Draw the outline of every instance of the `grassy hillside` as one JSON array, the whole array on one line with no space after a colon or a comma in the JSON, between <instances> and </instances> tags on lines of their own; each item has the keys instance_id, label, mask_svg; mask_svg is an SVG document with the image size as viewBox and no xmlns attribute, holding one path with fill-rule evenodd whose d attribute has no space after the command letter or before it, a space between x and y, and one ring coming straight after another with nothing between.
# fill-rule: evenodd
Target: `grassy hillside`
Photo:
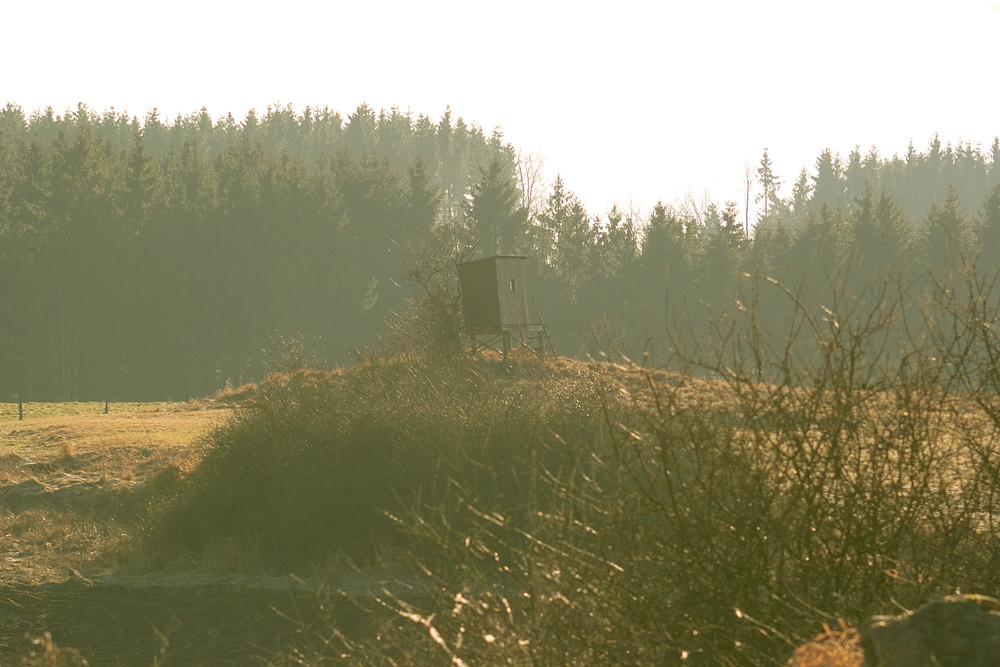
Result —
<instances>
[{"instance_id":1,"label":"grassy hillside","mask_svg":"<svg viewBox=\"0 0 1000 667\"><path fill-rule=\"evenodd\" d=\"M471 485L494 501L522 507L544 492L534 474L544 467L556 473L572 462L560 440L608 444L609 418L625 409L609 373L581 363L562 360L547 365L530 359L513 365L487 360L435 363L398 359L363 364L343 372L304 371L273 376L260 386L241 393L242 404L231 420L214 434L213 448L152 534L162 554L174 549L198 552L222 539L234 542L240 555L257 554L260 567L302 571L325 561L331 553L367 561L386 548L396 548L407 541L387 513L398 515L418 504L441 504L454 493L455 479Z\"/></svg>"},{"instance_id":2,"label":"grassy hillside","mask_svg":"<svg viewBox=\"0 0 1000 667\"><path fill-rule=\"evenodd\" d=\"M274 377L251 393L229 423L215 433L213 449L148 534L156 552L167 555L232 554L240 563L275 572L325 573L333 591L348 581L368 583L347 596L371 633L322 632L322 641L304 639L284 658L316 663L344 653L359 663L429 663L447 658L456 664L666 664L683 658L716 664L776 664L825 623L857 622L895 602L911 607L948 590L995 592L997 542L990 498L1000 491L999 426L975 399L951 395L933 374L885 375L847 355L830 355L810 382L779 383L754 381L735 364L712 380L646 370L631 365L557 360L381 360L334 373L309 371Z\"/></svg>"},{"instance_id":3,"label":"grassy hillside","mask_svg":"<svg viewBox=\"0 0 1000 667\"><path fill-rule=\"evenodd\" d=\"M798 652L795 665L859 664L858 642L849 625L954 591L997 593L1000 549L996 499L1000 497L1000 368L1000 340L988 325L997 302L973 294L966 307L948 291L938 311L924 305L924 337L894 321L901 311L886 300L849 299L847 313L826 307L818 318L802 307L791 332L767 333L751 304L676 345L678 374L623 363L429 356L371 357L352 368L330 371L299 368L217 398L234 408L228 417L187 449L155 446L155 418L136 414L115 458L102 451L101 439L72 434L65 425L8 421L1 426L25 448L10 464L4 496L81 475L85 461L103 461L116 499L61 514L26 507L9 511L10 535L34 534L35 551L56 569L70 563L73 589L91 603L120 585L133 597L137 585L181 622L160 638L185 660L265 658L274 664L317 664L346 658L353 664L691 664L774 665L823 628L843 663L819 663L820 645ZM108 658L128 649L104 627L73 635L66 620L54 626L87 643L88 655ZM73 543L45 535L58 516L93 530ZM44 464L34 482L24 470L30 455ZM102 422L107 443L114 415L78 417ZM160 644L145 644L128 655L151 656ZM206 598L226 611L205 618ZM5 593L32 610L31 595ZM289 572L306 582L293 591ZM59 620L54 602L43 618Z\"/></svg>"}]
</instances>

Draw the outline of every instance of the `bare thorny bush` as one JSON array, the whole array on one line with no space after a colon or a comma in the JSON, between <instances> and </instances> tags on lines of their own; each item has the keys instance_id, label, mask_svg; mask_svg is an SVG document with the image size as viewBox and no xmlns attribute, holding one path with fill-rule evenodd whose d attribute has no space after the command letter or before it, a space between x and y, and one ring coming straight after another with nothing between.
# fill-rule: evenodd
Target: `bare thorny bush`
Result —
<instances>
[{"instance_id":1,"label":"bare thorny bush","mask_svg":"<svg viewBox=\"0 0 1000 667\"><path fill-rule=\"evenodd\" d=\"M462 351L464 330L457 276L457 266L475 255L478 243L465 229L451 225L442 225L432 229L405 250L404 273L407 280L418 288L416 294L407 299L400 310L390 315L386 330L368 352L367 357L429 356L444 359L452 358Z\"/></svg>"},{"instance_id":2,"label":"bare thorny bush","mask_svg":"<svg viewBox=\"0 0 1000 667\"><path fill-rule=\"evenodd\" d=\"M909 282L901 272L853 293L844 281L827 304L771 279L746 276L745 298L706 330L674 337L675 363L710 383L711 392L691 393L693 379L626 366L623 375L645 379L644 390L631 385L605 400L607 431L590 435L540 432L526 451L511 451L527 490L516 507L503 504L503 495L455 479L447 502L396 517L411 533L416 571L403 587L386 588L370 618L383 625L373 640L347 640L337 646L359 662L404 663L441 657L455 664L665 664L682 660L712 664L774 664L826 622L859 622L869 615L911 608L935 596L955 591L997 593L1000 558L997 518L1000 481L1000 303L996 282L970 267Z\"/></svg>"}]
</instances>

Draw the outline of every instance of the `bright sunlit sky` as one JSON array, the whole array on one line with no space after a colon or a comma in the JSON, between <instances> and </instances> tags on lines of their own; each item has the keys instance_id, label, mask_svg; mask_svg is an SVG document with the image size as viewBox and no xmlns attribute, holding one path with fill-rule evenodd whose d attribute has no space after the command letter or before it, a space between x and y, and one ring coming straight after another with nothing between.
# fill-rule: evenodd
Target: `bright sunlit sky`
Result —
<instances>
[{"instance_id":1,"label":"bright sunlit sky","mask_svg":"<svg viewBox=\"0 0 1000 667\"><path fill-rule=\"evenodd\" d=\"M826 146L845 157L856 144L865 152L874 145L884 157L905 152L910 139L923 151L936 131L944 142L972 142L987 150L1000 129L1000 0L719 0L583 2L536 0L477 2L448 0L353 2L308 0L292 3L172 0L168 3L53 1L9 4L0 13L0 36L7 52L0 70L0 102L15 102L28 113L50 106L60 114L82 102L97 112L112 108L141 118L155 106L166 120L204 108L216 119L229 113L241 121L251 107L263 114L269 105L329 107L347 116L363 101L376 109L395 107L438 120L446 108L489 133L497 125L514 147L543 155L547 180L559 174L592 214L604 214L613 202L647 211L657 200L676 204L689 192L699 199L743 201L745 165L756 167L766 146L787 192L803 166L813 173L816 158Z\"/></svg>"}]
</instances>

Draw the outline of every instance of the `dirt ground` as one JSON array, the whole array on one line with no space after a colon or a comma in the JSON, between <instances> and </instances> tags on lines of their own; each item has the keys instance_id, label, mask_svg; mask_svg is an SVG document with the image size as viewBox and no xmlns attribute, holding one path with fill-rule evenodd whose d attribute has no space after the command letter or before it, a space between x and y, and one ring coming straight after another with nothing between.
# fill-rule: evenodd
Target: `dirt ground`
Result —
<instances>
[{"instance_id":1,"label":"dirt ground","mask_svg":"<svg viewBox=\"0 0 1000 667\"><path fill-rule=\"evenodd\" d=\"M230 414L231 408L206 402L186 404L111 405L106 415L103 404L25 404L25 419L18 420L16 405L0 407L0 664L65 664L130 665L176 664L180 665L261 664L280 655L293 639L308 631L320 605L327 605L307 582L296 578L208 572L198 563L182 564L168 572L150 571L128 554L145 506L157 484L172 483L195 468L209 447L203 436Z\"/></svg>"},{"instance_id":2,"label":"dirt ground","mask_svg":"<svg viewBox=\"0 0 1000 667\"><path fill-rule=\"evenodd\" d=\"M307 589L255 588L220 582L184 582L177 585L132 585L128 582L110 583L72 578L34 586L16 583L0 586L0 663L11 664L44 651L40 638L48 631L53 641L69 655L78 653L93 665L150 665L154 664L205 665L262 663L279 655L290 639L308 628L308 621L296 614L316 609L317 598Z\"/></svg>"}]
</instances>

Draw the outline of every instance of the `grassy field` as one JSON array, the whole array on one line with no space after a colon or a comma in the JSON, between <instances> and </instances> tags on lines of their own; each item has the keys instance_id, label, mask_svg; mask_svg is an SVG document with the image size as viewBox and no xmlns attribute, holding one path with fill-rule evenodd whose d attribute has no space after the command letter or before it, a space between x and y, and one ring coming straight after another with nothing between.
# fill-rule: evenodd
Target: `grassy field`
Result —
<instances>
[{"instance_id":1,"label":"grassy field","mask_svg":"<svg viewBox=\"0 0 1000 667\"><path fill-rule=\"evenodd\" d=\"M82 456L104 465L122 464L109 472L113 478L120 479L172 463L181 466L196 463L203 448L198 439L229 413L228 408L198 406L180 403L130 404L114 404L106 415L101 403L29 403L24 405L25 419L17 420L17 405L0 404L0 444L3 456L29 459L41 462L65 461Z\"/></svg>"},{"instance_id":2,"label":"grassy field","mask_svg":"<svg viewBox=\"0 0 1000 667\"><path fill-rule=\"evenodd\" d=\"M273 376L224 400L169 404L64 404L27 404L23 422L5 406L0 439L0 663L69 664L79 656L99 665L186 664L318 664L346 659L353 664L669 664L774 665L820 632L823 639L798 651L790 665L853 667L862 663L854 626L872 614L890 612L954 590L994 593L1000 545L993 499L1000 497L1000 419L994 401L949 393L934 367L905 376L860 375L847 355L831 355L816 382L764 383L734 365L702 378L632 365L556 359L375 359L339 371L302 370Z\"/></svg>"},{"instance_id":3,"label":"grassy field","mask_svg":"<svg viewBox=\"0 0 1000 667\"><path fill-rule=\"evenodd\" d=\"M47 655L49 660L60 654L57 646L79 646L91 664L151 664L159 656L196 656L213 642L184 640L186 620L201 618L204 627L219 627L195 603L198 594L219 597L218 608L237 618L226 587L215 590L185 586L190 577L177 575L170 586L142 587L147 571L135 550L136 537L141 533L151 499L168 491L199 465L209 445L206 437L212 428L227 418L232 408L203 403L112 404L107 415L103 403L26 403L23 420L18 420L17 404L0 404L0 601L0 665ZM119 578L115 586L102 583L109 574ZM71 650L62 651L63 663L71 665ZM46 644L46 632L54 643Z\"/></svg>"}]
</instances>

